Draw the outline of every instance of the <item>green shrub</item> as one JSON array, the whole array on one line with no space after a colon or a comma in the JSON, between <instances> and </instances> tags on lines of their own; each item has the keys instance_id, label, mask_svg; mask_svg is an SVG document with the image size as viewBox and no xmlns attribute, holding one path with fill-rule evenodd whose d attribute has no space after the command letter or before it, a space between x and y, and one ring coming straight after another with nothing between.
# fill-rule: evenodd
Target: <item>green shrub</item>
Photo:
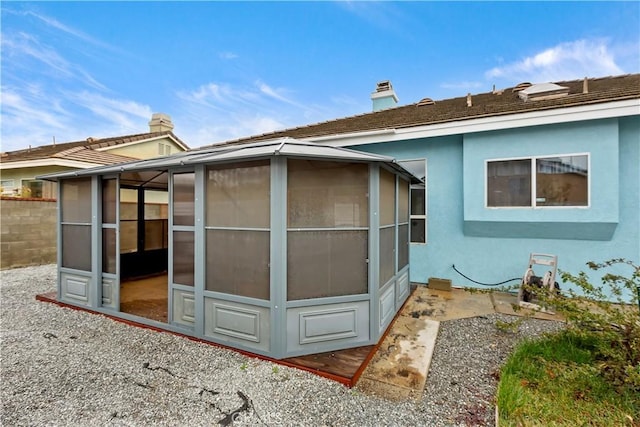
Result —
<instances>
[{"instance_id":1,"label":"green shrub","mask_svg":"<svg viewBox=\"0 0 640 427\"><path fill-rule=\"evenodd\" d=\"M640 392L640 314L638 309L640 289L640 267L629 261L622 259L614 259L601 263L588 263L589 268L596 270L607 269L621 271L623 267L631 269L631 274L627 275L616 274L609 272L603 275L601 287L591 283L586 273L582 272L576 275L561 271L562 280L575 285L575 290L571 289L564 295L553 293L537 288L529 289L544 307L551 307L565 317L572 334L582 340L593 353L596 365L604 378L616 387L633 391Z\"/></svg>"}]
</instances>

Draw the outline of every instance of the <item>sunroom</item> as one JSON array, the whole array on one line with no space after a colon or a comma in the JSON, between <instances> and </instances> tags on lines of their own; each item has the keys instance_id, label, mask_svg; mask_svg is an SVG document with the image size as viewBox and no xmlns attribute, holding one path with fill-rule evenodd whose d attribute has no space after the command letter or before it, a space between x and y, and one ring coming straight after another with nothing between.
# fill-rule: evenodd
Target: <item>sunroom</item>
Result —
<instances>
[{"instance_id":1,"label":"sunroom","mask_svg":"<svg viewBox=\"0 0 640 427\"><path fill-rule=\"evenodd\" d=\"M182 153L172 156L39 177L59 183L57 301L276 359L375 344L409 295L409 187L417 179L394 162L394 158L283 138L249 145L213 147Z\"/></svg>"}]
</instances>

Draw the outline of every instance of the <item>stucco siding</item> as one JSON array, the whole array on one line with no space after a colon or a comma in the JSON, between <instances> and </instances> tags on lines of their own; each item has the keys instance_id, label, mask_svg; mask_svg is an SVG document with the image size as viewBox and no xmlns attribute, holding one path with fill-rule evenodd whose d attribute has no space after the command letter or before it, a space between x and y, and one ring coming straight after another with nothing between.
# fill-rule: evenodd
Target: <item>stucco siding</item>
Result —
<instances>
[{"instance_id":1,"label":"stucco siding","mask_svg":"<svg viewBox=\"0 0 640 427\"><path fill-rule=\"evenodd\" d=\"M522 277L528 265L529 256L532 252L554 254L559 258L559 269L575 273L588 270L585 264L589 261L599 262L618 257L640 262L640 118L614 119L468 135L354 146L359 150L394 156L397 160L427 158L427 244L411 244L410 261L412 282L426 283L429 277L449 278L457 286L479 287L454 271L453 265L474 280L491 283ZM591 205L587 208L536 209L530 208L511 212L485 208L485 163L486 159L578 153L590 152L590 176ZM479 220L478 230L486 229L486 234L465 233L465 221ZM514 230L512 237L499 228L506 224ZM589 272L593 282L599 283L601 275L597 272ZM503 223L497 227L493 222ZM560 284L565 290L568 285Z\"/></svg>"},{"instance_id":2,"label":"stucco siding","mask_svg":"<svg viewBox=\"0 0 640 427\"><path fill-rule=\"evenodd\" d=\"M175 154L184 150L168 138L159 139L145 142L122 146L115 146L104 151L111 153L134 158L145 159L157 157L170 154ZM170 153L160 152L159 143L171 147Z\"/></svg>"}]
</instances>

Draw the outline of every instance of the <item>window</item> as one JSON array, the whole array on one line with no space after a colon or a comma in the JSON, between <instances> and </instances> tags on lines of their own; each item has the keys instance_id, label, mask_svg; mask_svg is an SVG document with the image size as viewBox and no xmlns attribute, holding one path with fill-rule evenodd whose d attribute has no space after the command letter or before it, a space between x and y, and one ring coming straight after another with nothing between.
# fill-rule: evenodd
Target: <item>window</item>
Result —
<instances>
[{"instance_id":1,"label":"window","mask_svg":"<svg viewBox=\"0 0 640 427\"><path fill-rule=\"evenodd\" d=\"M427 213L426 204L427 200L426 195L426 159L419 159L417 160L408 160L399 162L401 166L423 181L421 184L412 184L410 191L411 204L410 219L410 238L411 243L426 243L427 217Z\"/></svg>"},{"instance_id":2,"label":"window","mask_svg":"<svg viewBox=\"0 0 640 427\"><path fill-rule=\"evenodd\" d=\"M61 226L62 260L62 267L91 272L91 178L62 180L62 199L61 203L62 217Z\"/></svg>"},{"instance_id":3,"label":"window","mask_svg":"<svg viewBox=\"0 0 640 427\"><path fill-rule=\"evenodd\" d=\"M270 298L270 180L271 173L269 160L210 166L206 168L206 290L266 300Z\"/></svg>"},{"instance_id":4,"label":"window","mask_svg":"<svg viewBox=\"0 0 640 427\"><path fill-rule=\"evenodd\" d=\"M32 179L27 180L22 180L21 196L31 198L54 198L55 196L53 183Z\"/></svg>"},{"instance_id":5,"label":"window","mask_svg":"<svg viewBox=\"0 0 640 427\"><path fill-rule=\"evenodd\" d=\"M368 214L369 170L367 164L327 161L289 159L287 183L287 301L347 295L366 294L368 289ZM392 215L395 206L392 202L390 210Z\"/></svg>"},{"instance_id":6,"label":"window","mask_svg":"<svg viewBox=\"0 0 640 427\"><path fill-rule=\"evenodd\" d=\"M395 230L396 218L396 175L382 168L380 170L380 211L379 248L379 269L380 287L387 283L395 274L396 240Z\"/></svg>"},{"instance_id":7,"label":"window","mask_svg":"<svg viewBox=\"0 0 640 427\"><path fill-rule=\"evenodd\" d=\"M15 180L11 179L7 179L9 180L0 180L0 192L4 195L12 195L14 194L15 184Z\"/></svg>"},{"instance_id":8,"label":"window","mask_svg":"<svg viewBox=\"0 0 640 427\"><path fill-rule=\"evenodd\" d=\"M173 174L173 214L173 271L173 283L189 286L194 286L195 280L194 260L195 250L194 222L195 212L195 172L190 172ZM145 212L145 220L162 216L150 209L149 212ZM158 227L162 226L162 222L157 220L151 223ZM164 242L156 241L154 248ZM156 235L163 236L160 229Z\"/></svg>"},{"instance_id":9,"label":"window","mask_svg":"<svg viewBox=\"0 0 640 427\"><path fill-rule=\"evenodd\" d=\"M488 207L547 207L588 206L589 202L589 154L575 154L544 157L536 157L521 159L487 161L487 198L486 202Z\"/></svg>"}]
</instances>

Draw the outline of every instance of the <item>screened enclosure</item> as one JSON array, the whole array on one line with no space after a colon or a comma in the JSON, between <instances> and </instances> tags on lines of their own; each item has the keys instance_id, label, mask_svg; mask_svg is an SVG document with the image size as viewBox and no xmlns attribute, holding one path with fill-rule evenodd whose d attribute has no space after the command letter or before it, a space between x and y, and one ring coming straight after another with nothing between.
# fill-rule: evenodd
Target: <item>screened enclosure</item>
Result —
<instances>
[{"instance_id":1,"label":"screened enclosure","mask_svg":"<svg viewBox=\"0 0 640 427\"><path fill-rule=\"evenodd\" d=\"M167 157L44 176L59 183L59 271L58 300L274 358L324 352L376 343L409 295L409 243L410 183L417 180L388 157L308 143L285 138L256 144L196 150Z\"/></svg>"}]
</instances>

